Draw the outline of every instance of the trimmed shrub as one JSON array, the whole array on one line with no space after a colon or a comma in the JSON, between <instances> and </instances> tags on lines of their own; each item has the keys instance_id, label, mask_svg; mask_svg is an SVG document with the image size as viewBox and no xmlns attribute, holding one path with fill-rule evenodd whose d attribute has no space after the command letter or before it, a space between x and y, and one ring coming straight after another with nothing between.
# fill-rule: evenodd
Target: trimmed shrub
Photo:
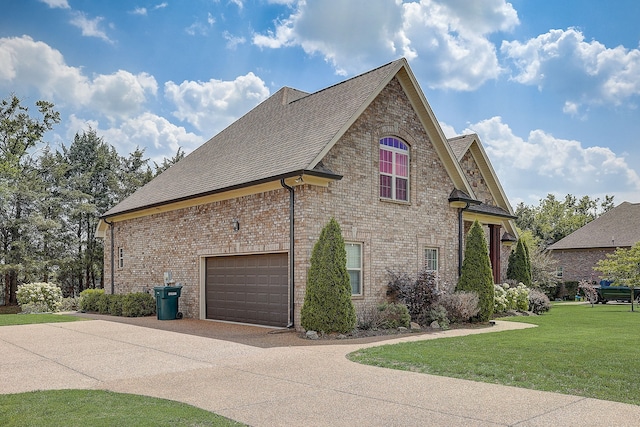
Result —
<instances>
[{"instance_id":1,"label":"trimmed shrub","mask_svg":"<svg viewBox=\"0 0 640 427\"><path fill-rule=\"evenodd\" d=\"M310 262L310 267L307 277L306 291L303 306L301 310L301 324L304 329L327 333L336 332L345 333L353 330L356 324L356 318L355 309L351 299L351 289L350 280L346 267L346 250L340 227L335 219L331 218L329 222L323 229L313 249Z\"/></svg>"},{"instance_id":2,"label":"trimmed shrub","mask_svg":"<svg viewBox=\"0 0 640 427\"><path fill-rule=\"evenodd\" d=\"M109 314L115 316L123 316L123 303L125 295L119 294L110 295L109 302Z\"/></svg>"},{"instance_id":3,"label":"trimmed shrub","mask_svg":"<svg viewBox=\"0 0 640 427\"><path fill-rule=\"evenodd\" d=\"M515 251L510 254L507 272L507 278L522 283L527 287L531 287L531 266L527 247L522 239L518 239L517 245Z\"/></svg>"},{"instance_id":4,"label":"trimmed shrub","mask_svg":"<svg viewBox=\"0 0 640 427\"><path fill-rule=\"evenodd\" d=\"M77 311L78 309L78 298L72 297L66 297L68 298L63 298L60 305L59 310L63 312Z\"/></svg>"},{"instance_id":5,"label":"trimmed shrub","mask_svg":"<svg viewBox=\"0 0 640 427\"><path fill-rule=\"evenodd\" d=\"M508 283L494 285L494 312L505 312L509 310L515 310L524 312L529 310L529 294L532 291L521 283L511 287Z\"/></svg>"},{"instance_id":6,"label":"trimmed shrub","mask_svg":"<svg viewBox=\"0 0 640 427\"><path fill-rule=\"evenodd\" d=\"M80 310L84 312L98 312L98 301L104 293L104 289L86 289L80 293L78 304Z\"/></svg>"},{"instance_id":7,"label":"trimmed shrub","mask_svg":"<svg viewBox=\"0 0 640 427\"><path fill-rule=\"evenodd\" d=\"M48 305L43 302L30 302L20 306L20 310L21 310L19 314L33 314L46 313L50 312Z\"/></svg>"},{"instance_id":8,"label":"trimmed shrub","mask_svg":"<svg viewBox=\"0 0 640 427\"><path fill-rule=\"evenodd\" d=\"M462 272L456 288L457 291L468 291L477 292L479 299L479 313L472 319L481 322L486 322L491 318L494 308L494 291L493 276L484 231L476 219L473 224L467 236L464 258L462 268Z\"/></svg>"},{"instance_id":9,"label":"trimmed shrub","mask_svg":"<svg viewBox=\"0 0 640 427\"><path fill-rule=\"evenodd\" d=\"M122 296L122 316L127 317L141 317L155 314L156 310L156 302L155 297L147 293L139 292L137 293L131 293Z\"/></svg>"},{"instance_id":10,"label":"trimmed shrub","mask_svg":"<svg viewBox=\"0 0 640 427\"><path fill-rule=\"evenodd\" d=\"M420 314L418 318L418 322L422 325L428 326L435 321L437 322L441 329L447 329L449 326L449 319L447 314L447 310L441 305L434 305Z\"/></svg>"},{"instance_id":11,"label":"trimmed shrub","mask_svg":"<svg viewBox=\"0 0 640 427\"><path fill-rule=\"evenodd\" d=\"M370 304L366 304L360 307L357 311L357 328L363 330L394 329L401 327L409 327L411 319L407 308L404 304L384 302L376 305Z\"/></svg>"},{"instance_id":12,"label":"trimmed shrub","mask_svg":"<svg viewBox=\"0 0 640 427\"><path fill-rule=\"evenodd\" d=\"M111 294L108 294L102 293L98 298L96 302L96 306L98 314L109 314L109 305Z\"/></svg>"},{"instance_id":13,"label":"trimmed shrub","mask_svg":"<svg viewBox=\"0 0 640 427\"><path fill-rule=\"evenodd\" d=\"M381 327L385 329L394 329L400 327L409 327L411 319L408 308L403 303L388 303L386 302L379 305L377 309L380 314L382 320Z\"/></svg>"},{"instance_id":14,"label":"trimmed shrub","mask_svg":"<svg viewBox=\"0 0 640 427\"><path fill-rule=\"evenodd\" d=\"M34 309L43 310L39 312L54 312L58 311L62 298L62 290L56 285L52 283L37 282L18 286L16 293L17 301L21 307L28 304L34 304L29 309Z\"/></svg>"},{"instance_id":15,"label":"trimmed shrub","mask_svg":"<svg viewBox=\"0 0 640 427\"><path fill-rule=\"evenodd\" d=\"M437 304L440 293L439 288L439 278L437 273L423 269L414 281L407 273L399 273L388 270L391 279L388 285L389 295L406 306L412 319L418 323L423 324L420 319L423 314L428 311Z\"/></svg>"},{"instance_id":16,"label":"trimmed shrub","mask_svg":"<svg viewBox=\"0 0 640 427\"><path fill-rule=\"evenodd\" d=\"M478 305L479 301L478 293L461 291L450 294L445 293L440 296L439 303L447 311L447 316L451 323L460 323L467 322L472 318L478 314L479 309Z\"/></svg>"},{"instance_id":17,"label":"trimmed shrub","mask_svg":"<svg viewBox=\"0 0 640 427\"><path fill-rule=\"evenodd\" d=\"M504 284L494 284L494 313L503 313L507 311L508 307L508 302L506 289Z\"/></svg>"},{"instance_id":18,"label":"trimmed shrub","mask_svg":"<svg viewBox=\"0 0 640 427\"><path fill-rule=\"evenodd\" d=\"M529 310L536 314L541 314L550 310L551 306L549 299L546 294L535 289L531 289L528 296Z\"/></svg>"}]
</instances>

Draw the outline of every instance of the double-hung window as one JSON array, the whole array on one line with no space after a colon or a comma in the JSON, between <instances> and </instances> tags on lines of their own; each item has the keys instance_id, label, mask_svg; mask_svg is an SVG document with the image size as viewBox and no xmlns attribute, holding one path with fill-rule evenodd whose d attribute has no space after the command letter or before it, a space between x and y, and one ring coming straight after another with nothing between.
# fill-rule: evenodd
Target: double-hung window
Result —
<instances>
[{"instance_id":1,"label":"double-hung window","mask_svg":"<svg viewBox=\"0 0 640 427\"><path fill-rule=\"evenodd\" d=\"M438 271L438 248L425 248L425 269L429 271Z\"/></svg>"},{"instance_id":2,"label":"double-hung window","mask_svg":"<svg viewBox=\"0 0 640 427\"><path fill-rule=\"evenodd\" d=\"M380 180L380 197L384 199L403 201L408 201L409 189L409 149L408 145L396 138L391 137L380 138L379 162Z\"/></svg>"},{"instance_id":3,"label":"double-hung window","mask_svg":"<svg viewBox=\"0 0 640 427\"><path fill-rule=\"evenodd\" d=\"M362 244L358 243L345 243L345 246L347 258L347 269L350 279L352 295L362 295Z\"/></svg>"}]
</instances>

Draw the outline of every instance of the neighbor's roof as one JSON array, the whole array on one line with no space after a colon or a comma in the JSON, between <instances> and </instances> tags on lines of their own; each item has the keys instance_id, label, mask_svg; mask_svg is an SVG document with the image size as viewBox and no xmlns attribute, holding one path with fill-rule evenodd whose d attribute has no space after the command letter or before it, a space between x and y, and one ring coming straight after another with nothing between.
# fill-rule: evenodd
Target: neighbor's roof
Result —
<instances>
[{"instance_id":1,"label":"neighbor's roof","mask_svg":"<svg viewBox=\"0 0 640 427\"><path fill-rule=\"evenodd\" d=\"M337 179L341 177L318 167L324 156L389 82L396 75L421 118L426 130L456 187L472 193L458 164L404 57L358 76L311 94L289 88L283 88L123 201L101 216L107 218L187 200L293 176L302 172Z\"/></svg>"},{"instance_id":2,"label":"neighbor's roof","mask_svg":"<svg viewBox=\"0 0 640 427\"><path fill-rule=\"evenodd\" d=\"M602 248L630 247L640 240L640 203L633 204L628 202L624 202L550 246L548 250L556 250Z\"/></svg>"}]
</instances>

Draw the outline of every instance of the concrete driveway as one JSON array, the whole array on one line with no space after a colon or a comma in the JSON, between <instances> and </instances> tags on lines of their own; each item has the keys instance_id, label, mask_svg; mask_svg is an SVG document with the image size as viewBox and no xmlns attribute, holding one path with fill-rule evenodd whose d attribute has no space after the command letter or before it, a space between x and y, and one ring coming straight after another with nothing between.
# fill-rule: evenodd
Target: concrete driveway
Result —
<instances>
[{"instance_id":1,"label":"concrete driveway","mask_svg":"<svg viewBox=\"0 0 640 427\"><path fill-rule=\"evenodd\" d=\"M0 379L0 393L14 393L44 389L101 389L166 398L187 403L253 426L351 426L356 425L379 426L514 426L640 426L640 406L475 382L360 365L347 360L344 355L359 348L381 344L325 345L263 348L224 340L101 320L79 322L1 327L0 332ZM427 335L405 337L384 342L397 342L473 333L496 332L528 326L513 322L499 322L493 329L453 330Z\"/></svg>"}]
</instances>

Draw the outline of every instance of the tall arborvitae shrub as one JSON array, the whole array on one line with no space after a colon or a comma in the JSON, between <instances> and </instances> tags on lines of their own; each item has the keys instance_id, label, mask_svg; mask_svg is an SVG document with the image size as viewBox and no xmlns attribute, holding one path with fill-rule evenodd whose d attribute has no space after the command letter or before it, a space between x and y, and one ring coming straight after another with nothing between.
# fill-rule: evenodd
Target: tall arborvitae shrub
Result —
<instances>
[{"instance_id":1,"label":"tall arborvitae shrub","mask_svg":"<svg viewBox=\"0 0 640 427\"><path fill-rule=\"evenodd\" d=\"M529 288L531 285L531 272L530 261L528 258L528 250L523 240L519 238L515 251L509 256L509 263L507 271L507 278L523 284Z\"/></svg>"},{"instance_id":2,"label":"tall arborvitae shrub","mask_svg":"<svg viewBox=\"0 0 640 427\"><path fill-rule=\"evenodd\" d=\"M461 275L457 285L456 290L461 291L468 291L477 292L479 299L479 312L472 320L483 322L489 321L493 313L494 305L494 291L493 276L484 232L478 221L475 220L467 236L464 260L462 266Z\"/></svg>"},{"instance_id":3,"label":"tall arborvitae shrub","mask_svg":"<svg viewBox=\"0 0 640 427\"><path fill-rule=\"evenodd\" d=\"M346 333L354 329L356 322L356 315L354 306L351 299L351 290L350 279L346 267L346 250L340 227L336 220L332 218L322 231L318 240L313 248L310 267L307 277L306 292L301 314L301 326L307 330L329 333L334 332Z\"/></svg>"}]
</instances>

